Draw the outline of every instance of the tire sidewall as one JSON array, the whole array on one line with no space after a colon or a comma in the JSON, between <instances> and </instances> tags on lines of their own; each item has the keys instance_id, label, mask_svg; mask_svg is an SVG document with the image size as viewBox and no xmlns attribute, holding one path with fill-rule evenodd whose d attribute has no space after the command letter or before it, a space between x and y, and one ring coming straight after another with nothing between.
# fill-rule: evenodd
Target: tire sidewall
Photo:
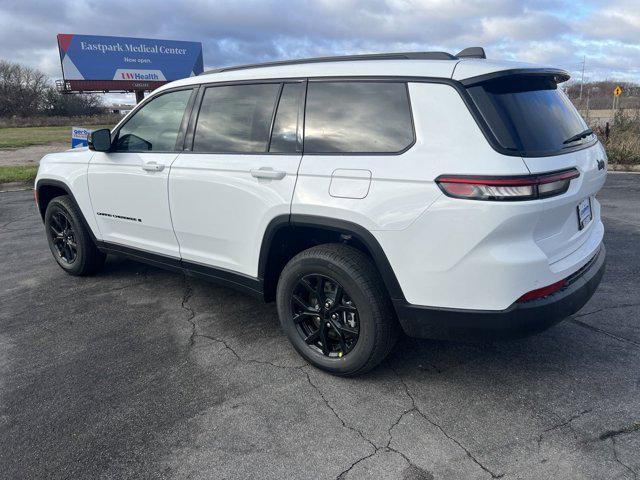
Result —
<instances>
[{"instance_id":1,"label":"tire sidewall","mask_svg":"<svg viewBox=\"0 0 640 480\"><path fill-rule=\"evenodd\" d=\"M56 198L51 201L47 207L45 214L45 223L46 235L50 250L59 266L69 273L75 273L81 271L85 258L85 233L82 225L75 214L60 200ZM50 227L51 217L58 212L64 213L71 223L76 241L77 247L77 259L71 264L64 262L59 256L53 241L52 233Z\"/></svg>"},{"instance_id":2,"label":"tire sidewall","mask_svg":"<svg viewBox=\"0 0 640 480\"><path fill-rule=\"evenodd\" d=\"M295 349L306 359L311 363L331 372L346 374L357 370L367 363L373 351L377 336L376 325L373 319L375 314L374 306L367 302L361 286L353 278L351 274L340 265L323 258L314 258L309 257L296 259L286 266L278 283L277 296L277 307L281 325ZM353 350L341 358L330 358L308 346L298 332L292 318L290 302L293 290L301 278L310 274L321 274L332 278L339 282L355 304L358 311L360 332L358 340Z\"/></svg>"}]
</instances>

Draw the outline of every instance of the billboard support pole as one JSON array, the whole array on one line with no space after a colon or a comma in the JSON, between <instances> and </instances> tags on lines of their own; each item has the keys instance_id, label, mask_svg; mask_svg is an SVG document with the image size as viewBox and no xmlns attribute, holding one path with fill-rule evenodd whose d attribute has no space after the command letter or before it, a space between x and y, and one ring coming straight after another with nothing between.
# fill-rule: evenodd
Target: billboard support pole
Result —
<instances>
[{"instance_id":1,"label":"billboard support pole","mask_svg":"<svg viewBox=\"0 0 640 480\"><path fill-rule=\"evenodd\" d=\"M136 104L140 103L144 98L144 91L142 90L135 90Z\"/></svg>"}]
</instances>

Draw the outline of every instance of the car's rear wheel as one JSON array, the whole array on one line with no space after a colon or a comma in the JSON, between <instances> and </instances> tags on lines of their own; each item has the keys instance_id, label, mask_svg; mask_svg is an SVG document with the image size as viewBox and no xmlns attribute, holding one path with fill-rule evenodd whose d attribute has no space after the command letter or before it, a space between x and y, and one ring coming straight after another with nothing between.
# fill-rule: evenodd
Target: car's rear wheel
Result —
<instances>
[{"instance_id":1,"label":"car's rear wheel","mask_svg":"<svg viewBox=\"0 0 640 480\"><path fill-rule=\"evenodd\" d=\"M394 345L398 335L397 321L382 279L369 257L355 248L340 244L328 244L314 247L300 253L290 260L282 271L277 290L277 307L282 327L295 348L305 359L315 366L334 374L346 376L361 374L373 368L384 359Z\"/></svg>"},{"instance_id":2,"label":"car's rear wheel","mask_svg":"<svg viewBox=\"0 0 640 480\"><path fill-rule=\"evenodd\" d=\"M105 259L105 254L99 251L93 242L87 229L82 220L80 212L68 195L53 198L48 205L45 214L45 226L48 243L51 251L56 261L61 268L71 275L87 275L95 272L101 268Z\"/></svg>"}]
</instances>

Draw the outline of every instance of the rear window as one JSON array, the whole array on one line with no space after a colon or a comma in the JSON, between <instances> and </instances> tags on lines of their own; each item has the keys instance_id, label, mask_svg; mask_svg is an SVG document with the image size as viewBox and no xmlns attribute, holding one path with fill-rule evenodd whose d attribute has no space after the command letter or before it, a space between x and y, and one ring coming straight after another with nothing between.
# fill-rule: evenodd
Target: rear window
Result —
<instances>
[{"instance_id":1,"label":"rear window","mask_svg":"<svg viewBox=\"0 0 640 480\"><path fill-rule=\"evenodd\" d=\"M193 150L197 152L222 153L266 153L269 140L271 122L280 87L279 83L266 84L219 86L206 89L202 102L196 126Z\"/></svg>"},{"instance_id":2,"label":"rear window","mask_svg":"<svg viewBox=\"0 0 640 480\"><path fill-rule=\"evenodd\" d=\"M309 82L306 105L304 153L399 153L411 145L414 139L412 120L406 83L397 82Z\"/></svg>"},{"instance_id":3,"label":"rear window","mask_svg":"<svg viewBox=\"0 0 640 480\"><path fill-rule=\"evenodd\" d=\"M494 80L468 88L469 93L501 146L516 153L527 156L546 155L560 153L574 147L589 143L594 138L590 135L570 141L571 138L586 130L587 126L577 110L551 77L510 76Z\"/></svg>"}]
</instances>

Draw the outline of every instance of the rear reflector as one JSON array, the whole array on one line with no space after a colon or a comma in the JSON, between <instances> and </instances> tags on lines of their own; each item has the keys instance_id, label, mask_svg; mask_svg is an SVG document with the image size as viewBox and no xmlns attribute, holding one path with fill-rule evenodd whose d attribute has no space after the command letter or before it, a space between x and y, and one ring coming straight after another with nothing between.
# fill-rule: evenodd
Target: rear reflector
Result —
<instances>
[{"instance_id":1,"label":"rear reflector","mask_svg":"<svg viewBox=\"0 0 640 480\"><path fill-rule=\"evenodd\" d=\"M567 284L567 280L564 279L552 284L529 292L520 297L515 303L521 303L533 300L541 299L549 296L563 288Z\"/></svg>"},{"instance_id":2,"label":"rear reflector","mask_svg":"<svg viewBox=\"0 0 640 480\"><path fill-rule=\"evenodd\" d=\"M449 197L478 200L508 201L527 200L545 198L565 193L568 189L572 179L577 178L580 174L576 168L566 170L535 175L494 177L478 176L441 175L435 180L441 190Z\"/></svg>"}]
</instances>

